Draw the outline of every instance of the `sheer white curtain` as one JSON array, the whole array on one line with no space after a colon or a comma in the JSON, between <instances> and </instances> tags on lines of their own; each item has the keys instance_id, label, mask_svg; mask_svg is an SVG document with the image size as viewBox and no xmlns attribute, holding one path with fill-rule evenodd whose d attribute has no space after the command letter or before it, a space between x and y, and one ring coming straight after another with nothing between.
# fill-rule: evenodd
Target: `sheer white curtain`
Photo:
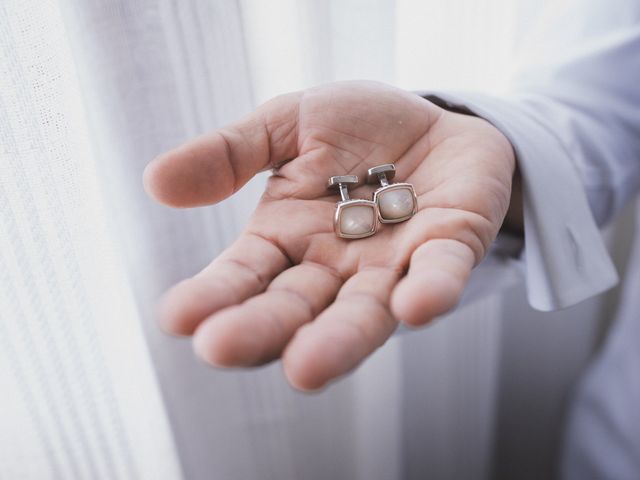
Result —
<instances>
[{"instance_id":1,"label":"sheer white curtain","mask_svg":"<svg viewBox=\"0 0 640 480\"><path fill-rule=\"evenodd\" d=\"M101 194L94 139L88 126L87 105L67 25L56 2L3 2L0 8L0 442L0 478L176 478L179 472L175 449L143 337L139 315L125 262L112 239L107 223L111 211Z\"/></svg>"},{"instance_id":2,"label":"sheer white curtain","mask_svg":"<svg viewBox=\"0 0 640 480\"><path fill-rule=\"evenodd\" d=\"M217 206L187 211L171 211L148 200L141 188L141 172L150 158L184 140L235 119L272 95L330 80L349 78L377 79L411 89L424 88L503 90L515 40L516 12L513 1L321 0L126 1L4 0L0 10L0 478L316 479L466 478L489 478L495 412L501 318L501 299L492 296L421 333L392 339L353 375L315 397L295 393L286 385L277 364L253 371L221 372L207 368L193 358L188 340L164 337L155 326L153 302L168 285L197 271L234 238L251 211L265 178L258 178L235 197Z\"/></svg>"}]
</instances>

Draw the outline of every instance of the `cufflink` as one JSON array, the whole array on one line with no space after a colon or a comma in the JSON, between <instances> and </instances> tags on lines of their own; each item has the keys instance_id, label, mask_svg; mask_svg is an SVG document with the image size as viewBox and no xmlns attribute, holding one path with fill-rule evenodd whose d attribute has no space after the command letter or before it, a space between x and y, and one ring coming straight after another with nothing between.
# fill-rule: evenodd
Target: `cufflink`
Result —
<instances>
[{"instance_id":1,"label":"cufflink","mask_svg":"<svg viewBox=\"0 0 640 480\"><path fill-rule=\"evenodd\" d=\"M358 177L354 175L349 175L345 176L334 176L329 179L328 184L328 188L334 190L338 190L342 200L337 204L334 219L334 230L337 236L342 238L351 239L364 238L373 235L377 229L377 219L378 215L376 203L373 201L361 199L349 199L348 185L353 185L358 183Z\"/></svg>"},{"instance_id":2,"label":"cufflink","mask_svg":"<svg viewBox=\"0 0 640 480\"><path fill-rule=\"evenodd\" d=\"M417 211L418 206L417 197L413 185L408 183L398 183L390 184L389 181L395 177L395 166L392 164L385 164L368 169L367 183L371 184L380 183L381 187L374 192L373 201L377 205L380 223L396 223L404 221L412 217Z\"/></svg>"}]
</instances>

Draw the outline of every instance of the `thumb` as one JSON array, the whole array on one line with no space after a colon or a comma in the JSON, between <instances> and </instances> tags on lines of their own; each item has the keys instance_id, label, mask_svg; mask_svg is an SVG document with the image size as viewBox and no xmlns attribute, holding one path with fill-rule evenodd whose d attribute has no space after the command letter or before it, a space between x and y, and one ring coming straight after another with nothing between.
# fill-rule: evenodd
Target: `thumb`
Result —
<instances>
[{"instance_id":1,"label":"thumb","mask_svg":"<svg viewBox=\"0 0 640 480\"><path fill-rule=\"evenodd\" d=\"M215 203L235 193L258 172L297 155L298 104L302 93L291 93L274 98L241 120L211 133L203 135L159 156L146 166L143 179L146 192L158 201L173 207L191 207Z\"/></svg>"}]
</instances>

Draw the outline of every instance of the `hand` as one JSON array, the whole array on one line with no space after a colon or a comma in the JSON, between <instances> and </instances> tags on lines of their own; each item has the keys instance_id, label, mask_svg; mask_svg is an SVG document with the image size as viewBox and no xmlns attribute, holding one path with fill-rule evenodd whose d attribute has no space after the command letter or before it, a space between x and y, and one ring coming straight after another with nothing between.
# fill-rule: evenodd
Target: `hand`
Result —
<instances>
[{"instance_id":1,"label":"hand","mask_svg":"<svg viewBox=\"0 0 640 480\"><path fill-rule=\"evenodd\" d=\"M511 144L497 129L482 119L448 112L411 93L372 82L335 83L277 97L237 123L194 140L154 160L145 171L146 190L161 203L181 208L215 203L233 194L258 172L278 165L249 223L239 238L200 273L174 286L159 305L162 327L173 334L193 335L194 349L203 359L217 366L256 366L282 357L284 371L292 386L310 391L351 370L388 339L400 321L416 327L455 307L472 268L482 259L501 226L508 208L515 161ZM385 163L395 163L397 171L395 182L412 182L418 196L419 210L412 219L395 225L384 224L374 236L356 240L339 239L333 232L333 215L339 196L325 187L329 176L355 174L363 181L368 168ZM361 185L350 191L352 198L370 198L375 186Z\"/></svg>"}]
</instances>

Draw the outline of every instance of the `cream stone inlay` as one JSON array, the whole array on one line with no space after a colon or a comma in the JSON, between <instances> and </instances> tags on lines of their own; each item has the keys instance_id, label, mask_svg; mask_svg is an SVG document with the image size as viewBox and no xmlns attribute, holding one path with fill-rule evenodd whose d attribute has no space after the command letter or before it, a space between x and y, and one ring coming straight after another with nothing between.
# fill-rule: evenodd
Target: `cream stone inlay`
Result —
<instances>
[{"instance_id":1,"label":"cream stone inlay","mask_svg":"<svg viewBox=\"0 0 640 480\"><path fill-rule=\"evenodd\" d=\"M414 197L410 188L399 188L383 192L378 195L378 204L382 218L391 220L410 216L414 208Z\"/></svg>"},{"instance_id":2,"label":"cream stone inlay","mask_svg":"<svg viewBox=\"0 0 640 480\"><path fill-rule=\"evenodd\" d=\"M340 214L340 230L343 234L354 235L361 235L372 231L374 227L375 217L375 212L373 206L359 205L354 205L343 209Z\"/></svg>"}]
</instances>

